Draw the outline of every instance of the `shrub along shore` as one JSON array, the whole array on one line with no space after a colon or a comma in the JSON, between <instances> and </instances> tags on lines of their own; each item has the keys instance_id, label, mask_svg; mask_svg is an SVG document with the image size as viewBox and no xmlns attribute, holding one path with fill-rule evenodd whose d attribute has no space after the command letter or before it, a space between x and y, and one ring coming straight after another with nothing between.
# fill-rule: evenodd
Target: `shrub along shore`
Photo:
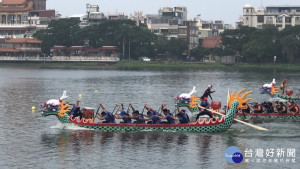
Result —
<instances>
[{"instance_id":1,"label":"shrub along shore","mask_svg":"<svg viewBox=\"0 0 300 169\"><path fill-rule=\"evenodd\" d=\"M139 70L148 69L146 70L153 69L158 69L165 70L163 69L172 70L180 70L203 69L217 69L232 70L236 69L240 70L245 69L249 70L254 69L252 70L261 69L275 69L293 71L300 71L300 64L258 64L238 63L227 65L219 63L185 62L154 62L132 61L121 61L117 63L113 63L107 64L109 63L89 62L48 62L44 63L38 62L0 62L0 67L34 68L41 69L100 69L98 70L105 69L116 69L114 70L123 69L135 69Z\"/></svg>"}]
</instances>

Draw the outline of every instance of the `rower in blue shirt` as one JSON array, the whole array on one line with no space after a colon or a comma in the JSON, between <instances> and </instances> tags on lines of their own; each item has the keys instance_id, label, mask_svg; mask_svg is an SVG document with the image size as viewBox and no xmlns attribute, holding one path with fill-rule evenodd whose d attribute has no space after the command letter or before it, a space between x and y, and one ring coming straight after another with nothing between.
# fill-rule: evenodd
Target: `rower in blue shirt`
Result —
<instances>
[{"instance_id":1,"label":"rower in blue shirt","mask_svg":"<svg viewBox=\"0 0 300 169\"><path fill-rule=\"evenodd\" d=\"M143 115L139 113L139 111L135 109L131 103L129 105L133 112L131 117L130 115L131 119L134 119L137 120L132 123L139 124L145 124L145 120Z\"/></svg>"},{"instance_id":2,"label":"rower in blue shirt","mask_svg":"<svg viewBox=\"0 0 300 169\"><path fill-rule=\"evenodd\" d=\"M115 123L115 118L112 113L108 112L104 107L101 102L100 104L99 102L99 105L102 109L102 111L100 115L98 113L97 118L101 120L106 120L101 122L103 123Z\"/></svg>"},{"instance_id":3,"label":"rower in blue shirt","mask_svg":"<svg viewBox=\"0 0 300 169\"><path fill-rule=\"evenodd\" d=\"M161 119L165 119L168 121L166 122L164 121L160 123L163 124L175 124L175 120L173 116L167 108L165 103L164 105L161 106L162 111L165 116L161 116L157 115L156 116Z\"/></svg>"},{"instance_id":4,"label":"rower in blue shirt","mask_svg":"<svg viewBox=\"0 0 300 169\"><path fill-rule=\"evenodd\" d=\"M190 122L190 120L188 114L184 111L186 110L180 110L178 106L177 108L178 114L176 116L176 120L179 120L180 124L186 124Z\"/></svg>"},{"instance_id":5,"label":"rower in blue shirt","mask_svg":"<svg viewBox=\"0 0 300 169\"><path fill-rule=\"evenodd\" d=\"M157 116L159 115L157 111L153 110L149 105L145 104L145 106L148 111L147 110L147 115L148 119L146 120L148 120L147 124L160 124L161 122L161 121ZM149 121L150 120L152 121Z\"/></svg>"},{"instance_id":6,"label":"rower in blue shirt","mask_svg":"<svg viewBox=\"0 0 300 169\"><path fill-rule=\"evenodd\" d=\"M118 107L117 113L118 111L119 113L115 115L115 118L119 119L123 119L123 122L119 122L121 123L125 123L129 124L127 123L132 123L131 119L129 114L125 112L123 104L121 104L121 107L118 105L115 106Z\"/></svg>"}]
</instances>

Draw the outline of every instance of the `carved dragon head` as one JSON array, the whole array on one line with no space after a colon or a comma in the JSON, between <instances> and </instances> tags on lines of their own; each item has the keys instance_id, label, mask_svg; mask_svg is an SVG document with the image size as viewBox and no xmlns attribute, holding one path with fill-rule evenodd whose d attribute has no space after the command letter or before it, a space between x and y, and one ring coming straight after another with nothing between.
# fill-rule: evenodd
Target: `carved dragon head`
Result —
<instances>
[{"instance_id":1,"label":"carved dragon head","mask_svg":"<svg viewBox=\"0 0 300 169\"><path fill-rule=\"evenodd\" d=\"M197 105L200 104L200 98L194 95L190 97L192 98L186 99L187 98L176 97L174 101L175 101L175 106L178 107L186 107L193 112L198 112L198 108ZM246 106L243 106L243 103L246 103L252 99L253 98L249 98L245 99L245 97L251 93L253 92L251 91L246 92L241 96L239 95L243 92L244 92L245 89L243 89L238 91L236 97L235 95L235 91L234 91L229 95L228 96L228 107L230 108L233 102L236 100L240 103L239 104L237 108L242 108Z\"/></svg>"},{"instance_id":2,"label":"carved dragon head","mask_svg":"<svg viewBox=\"0 0 300 169\"><path fill-rule=\"evenodd\" d=\"M71 111L67 108L72 107L72 105L68 104L62 100L67 98L66 93L66 91L64 91L62 97L60 99L56 100L57 99L52 99L48 101L46 102L48 103L42 103L41 108L40 108L42 112L42 116L57 115L55 116L63 117L70 116L67 114Z\"/></svg>"},{"instance_id":3,"label":"carved dragon head","mask_svg":"<svg viewBox=\"0 0 300 169\"><path fill-rule=\"evenodd\" d=\"M273 97L274 96L278 93L278 87L275 86L276 83L274 78L273 81L269 84L265 84L259 87L260 93L263 94L268 94Z\"/></svg>"}]
</instances>

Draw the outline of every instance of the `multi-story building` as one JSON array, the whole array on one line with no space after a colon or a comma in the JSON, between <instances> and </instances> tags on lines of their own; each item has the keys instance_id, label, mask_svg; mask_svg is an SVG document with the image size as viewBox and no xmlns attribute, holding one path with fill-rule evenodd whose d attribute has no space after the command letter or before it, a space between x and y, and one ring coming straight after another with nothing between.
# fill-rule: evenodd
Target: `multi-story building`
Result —
<instances>
[{"instance_id":1,"label":"multi-story building","mask_svg":"<svg viewBox=\"0 0 300 169\"><path fill-rule=\"evenodd\" d=\"M262 25L267 24L275 25L280 30L284 29L285 27L290 26L300 25L300 6L267 6L266 8L262 7L261 7L257 9L253 7L249 4L245 4L243 8L243 21L245 26L260 28L262 28Z\"/></svg>"},{"instance_id":2,"label":"multi-story building","mask_svg":"<svg viewBox=\"0 0 300 169\"><path fill-rule=\"evenodd\" d=\"M100 6L96 5L86 4L86 5L87 21L90 22L100 22L105 19L105 17L103 13L104 12L100 12L99 7Z\"/></svg>"},{"instance_id":3,"label":"multi-story building","mask_svg":"<svg viewBox=\"0 0 300 169\"><path fill-rule=\"evenodd\" d=\"M46 0L2 0L0 3L0 35L6 37L31 37L34 32L38 29L42 29L46 28L48 23L51 19L55 18L55 10L46 10Z\"/></svg>"},{"instance_id":4,"label":"multi-story building","mask_svg":"<svg viewBox=\"0 0 300 169\"><path fill-rule=\"evenodd\" d=\"M107 13L107 19L110 20L115 20L124 19L128 19L128 16L123 13L115 12L111 12Z\"/></svg>"},{"instance_id":5,"label":"multi-story building","mask_svg":"<svg viewBox=\"0 0 300 169\"><path fill-rule=\"evenodd\" d=\"M136 21L138 26L139 26L143 25L144 27L145 21L145 16L144 16L142 11L134 11L134 14L130 14L130 20Z\"/></svg>"},{"instance_id":6,"label":"multi-story building","mask_svg":"<svg viewBox=\"0 0 300 169\"><path fill-rule=\"evenodd\" d=\"M46 0L31 0L33 3L33 10L46 10Z\"/></svg>"},{"instance_id":7,"label":"multi-story building","mask_svg":"<svg viewBox=\"0 0 300 169\"><path fill-rule=\"evenodd\" d=\"M188 21L187 18L187 8L185 7L176 7L172 8L168 7L164 7L164 8L158 10L158 14L156 14L146 15L146 23L149 30L154 33L158 35L164 35L168 37L168 39L175 38L182 39L186 41L187 43L187 50L188 48L186 55L189 56L189 51L194 48L198 46L198 41L199 43L198 36L197 21L193 20Z\"/></svg>"},{"instance_id":8,"label":"multi-story building","mask_svg":"<svg viewBox=\"0 0 300 169\"><path fill-rule=\"evenodd\" d=\"M148 29L158 35L163 35L163 34L168 36L168 38L178 38L178 35L179 25L184 25L184 21L187 21L187 8L185 7L176 7L172 8L168 7L164 7L164 8L158 10L158 14L154 14L146 15L146 22Z\"/></svg>"},{"instance_id":9,"label":"multi-story building","mask_svg":"<svg viewBox=\"0 0 300 169\"><path fill-rule=\"evenodd\" d=\"M36 57L40 55L41 51L41 43L43 42L36 39L30 38L0 38L0 59L3 59L3 57Z\"/></svg>"},{"instance_id":10,"label":"multi-story building","mask_svg":"<svg viewBox=\"0 0 300 169\"><path fill-rule=\"evenodd\" d=\"M221 32L222 32L226 29L233 29L233 26L230 24L224 24L224 21L220 20L212 21L206 21L202 20L199 18L195 18L195 19L197 22L198 32L198 36L200 40L201 41L202 41L206 38L215 37L219 36Z\"/></svg>"}]
</instances>

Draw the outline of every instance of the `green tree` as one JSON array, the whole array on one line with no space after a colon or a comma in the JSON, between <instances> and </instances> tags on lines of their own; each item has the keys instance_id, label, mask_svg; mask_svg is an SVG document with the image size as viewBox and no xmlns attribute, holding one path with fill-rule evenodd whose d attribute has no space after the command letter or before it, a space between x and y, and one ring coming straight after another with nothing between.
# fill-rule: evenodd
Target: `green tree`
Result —
<instances>
[{"instance_id":1,"label":"green tree","mask_svg":"<svg viewBox=\"0 0 300 169\"><path fill-rule=\"evenodd\" d=\"M210 50L202 47L200 44L198 47L191 50L191 56L194 57L199 61L200 61L206 56L210 54Z\"/></svg>"},{"instance_id":2,"label":"green tree","mask_svg":"<svg viewBox=\"0 0 300 169\"><path fill-rule=\"evenodd\" d=\"M258 29L251 27L246 26L242 26L238 28L240 29L228 29L224 31L221 35L222 41L222 45L228 50L236 51L240 53L241 55L243 48L243 46L248 42L250 38L252 33L253 33Z\"/></svg>"},{"instance_id":3,"label":"green tree","mask_svg":"<svg viewBox=\"0 0 300 169\"><path fill-rule=\"evenodd\" d=\"M300 54L300 26L295 26L293 27L286 27L280 34L280 38L279 42L281 46L281 51L283 55L289 63L295 62L294 61L298 54Z\"/></svg>"},{"instance_id":4,"label":"green tree","mask_svg":"<svg viewBox=\"0 0 300 169\"><path fill-rule=\"evenodd\" d=\"M55 45L69 46L82 45L84 44L84 39L83 39L81 30L79 26L80 20L72 18L66 18L62 19L56 20L51 20L48 25L48 28L44 30L39 30L32 36L38 39L43 41L42 46L42 51L49 54L50 53L50 49Z\"/></svg>"},{"instance_id":5,"label":"green tree","mask_svg":"<svg viewBox=\"0 0 300 169\"><path fill-rule=\"evenodd\" d=\"M167 42L166 46L167 50L168 57L169 56L174 59L176 60L180 59L178 60L184 60L185 58L183 54L187 49L187 45L185 40L181 39L178 39L172 38Z\"/></svg>"},{"instance_id":6,"label":"green tree","mask_svg":"<svg viewBox=\"0 0 300 169\"><path fill-rule=\"evenodd\" d=\"M248 42L243 46L243 54L245 61L252 62L264 63L265 62L272 62L275 55L277 55L278 51L278 45L276 42L278 34L278 29L273 25L264 25L262 29L258 29L254 32L251 35Z\"/></svg>"}]
</instances>

